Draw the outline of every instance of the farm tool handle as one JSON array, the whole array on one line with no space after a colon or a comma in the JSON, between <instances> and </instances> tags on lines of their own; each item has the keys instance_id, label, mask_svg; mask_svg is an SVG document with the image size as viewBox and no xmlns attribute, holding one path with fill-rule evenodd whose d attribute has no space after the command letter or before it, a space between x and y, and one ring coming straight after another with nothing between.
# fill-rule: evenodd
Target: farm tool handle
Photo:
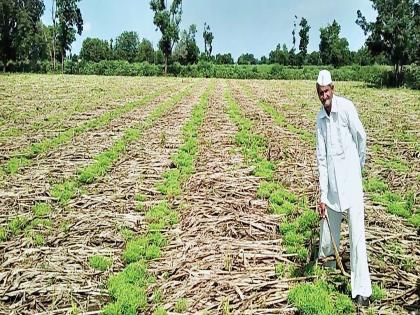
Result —
<instances>
[{"instance_id":1,"label":"farm tool handle","mask_svg":"<svg viewBox=\"0 0 420 315\"><path fill-rule=\"evenodd\" d=\"M350 278L350 276L345 270L340 257L337 246L336 245L334 237L333 237L331 228L328 216L326 214L325 218L327 222L334 250L336 261L343 275Z\"/></svg>"}]
</instances>

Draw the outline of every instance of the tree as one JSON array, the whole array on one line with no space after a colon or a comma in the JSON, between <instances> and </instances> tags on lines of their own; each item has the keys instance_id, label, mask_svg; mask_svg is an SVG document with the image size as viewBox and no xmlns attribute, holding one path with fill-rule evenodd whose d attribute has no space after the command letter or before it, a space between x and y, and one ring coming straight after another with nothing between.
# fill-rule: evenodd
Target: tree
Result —
<instances>
[{"instance_id":1,"label":"tree","mask_svg":"<svg viewBox=\"0 0 420 315\"><path fill-rule=\"evenodd\" d=\"M139 46L139 37L136 31L125 31L116 38L114 50L114 55L116 59L125 60L129 62L134 62L137 58Z\"/></svg>"},{"instance_id":2,"label":"tree","mask_svg":"<svg viewBox=\"0 0 420 315\"><path fill-rule=\"evenodd\" d=\"M306 58L307 52L307 47L309 43L309 33L310 27L306 19L302 17L302 18L299 24L301 28L299 32L300 41L299 44L299 50L298 63L299 65L303 65Z\"/></svg>"},{"instance_id":3,"label":"tree","mask_svg":"<svg viewBox=\"0 0 420 315\"><path fill-rule=\"evenodd\" d=\"M154 58L154 63L157 64L161 65L165 63L165 58L163 52L159 49L155 51Z\"/></svg>"},{"instance_id":4,"label":"tree","mask_svg":"<svg viewBox=\"0 0 420 315\"><path fill-rule=\"evenodd\" d=\"M289 52L286 45L284 43L282 47L279 43L276 47L276 49L272 51L270 51L268 60L270 64L276 63L279 64L283 65L287 65L289 61Z\"/></svg>"},{"instance_id":5,"label":"tree","mask_svg":"<svg viewBox=\"0 0 420 315\"><path fill-rule=\"evenodd\" d=\"M145 39L144 39L140 42L138 50L138 59L140 62L144 62L146 61L150 63L154 63L154 53L155 55L154 49L152 44L149 40Z\"/></svg>"},{"instance_id":6,"label":"tree","mask_svg":"<svg viewBox=\"0 0 420 315\"><path fill-rule=\"evenodd\" d=\"M377 17L375 22L368 22L359 9L357 12L357 18L356 22L368 36L366 44L370 52L375 56L383 52L390 60L394 67L394 78L397 85L401 84L401 74L403 66L411 61L414 62L419 62L420 56L420 4L415 0L372 0L372 6L377 12Z\"/></svg>"},{"instance_id":7,"label":"tree","mask_svg":"<svg viewBox=\"0 0 420 315\"><path fill-rule=\"evenodd\" d=\"M267 57L263 55L263 56L260 57L259 64L268 64L268 59Z\"/></svg>"},{"instance_id":8,"label":"tree","mask_svg":"<svg viewBox=\"0 0 420 315\"><path fill-rule=\"evenodd\" d=\"M320 65L321 63L320 53L317 51L313 51L308 55L308 59L307 59L309 64L312 65Z\"/></svg>"},{"instance_id":9,"label":"tree","mask_svg":"<svg viewBox=\"0 0 420 315\"><path fill-rule=\"evenodd\" d=\"M107 60L110 56L110 49L107 41L96 38L88 38L83 41L81 50L80 51L80 58L87 61L91 61L98 62L102 60Z\"/></svg>"},{"instance_id":10,"label":"tree","mask_svg":"<svg viewBox=\"0 0 420 315\"><path fill-rule=\"evenodd\" d=\"M320 56L323 64L330 64L336 67L344 65L349 64L350 60L350 52L348 46L348 41L344 38L340 38L340 25L334 20L332 24L324 28L320 28L320 42L319 46Z\"/></svg>"},{"instance_id":11,"label":"tree","mask_svg":"<svg viewBox=\"0 0 420 315\"><path fill-rule=\"evenodd\" d=\"M6 71L7 63L10 60L35 60L39 58L42 39L39 34L42 34L42 25L40 19L44 11L44 5L42 0L0 0L0 56L3 63L3 71Z\"/></svg>"},{"instance_id":12,"label":"tree","mask_svg":"<svg viewBox=\"0 0 420 315\"><path fill-rule=\"evenodd\" d=\"M161 31L162 36L159 42L159 49L163 52L164 56L165 68L165 75L167 74L168 60L171 55L174 45L179 39L179 25L181 21L182 9L182 0L174 0L168 9L167 2L164 0L150 0L150 6L154 13L154 17L153 21L157 28Z\"/></svg>"},{"instance_id":13,"label":"tree","mask_svg":"<svg viewBox=\"0 0 420 315\"><path fill-rule=\"evenodd\" d=\"M181 35L181 37L174 49L174 59L184 65L197 63L199 56L199 49L196 43L195 36L197 31L195 23L189 27L189 31L184 30Z\"/></svg>"},{"instance_id":14,"label":"tree","mask_svg":"<svg viewBox=\"0 0 420 315\"><path fill-rule=\"evenodd\" d=\"M352 59L352 63L358 64L362 66L368 65L372 65L374 63L374 59L369 50L366 46L363 46L357 51L353 54Z\"/></svg>"},{"instance_id":15,"label":"tree","mask_svg":"<svg viewBox=\"0 0 420 315\"><path fill-rule=\"evenodd\" d=\"M257 59L255 58L253 54L249 53L245 53L245 54L240 55L237 62L239 64L253 65L257 63Z\"/></svg>"},{"instance_id":16,"label":"tree","mask_svg":"<svg viewBox=\"0 0 420 315\"><path fill-rule=\"evenodd\" d=\"M222 54L220 54L220 53L216 55L216 58L215 63L218 64L234 64L234 62L233 58L230 53Z\"/></svg>"},{"instance_id":17,"label":"tree","mask_svg":"<svg viewBox=\"0 0 420 315\"><path fill-rule=\"evenodd\" d=\"M61 54L62 68L62 72L64 72L64 60L66 56L66 52L71 48L71 44L75 41L75 37L76 33L81 36L83 29L83 21L80 9L78 8L77 3L81 0L56 0L56 4L57 8L56 13L58 21L57 37Z\"/></svg>"},{"instance_id":18,"label":"tree","mask_svg":"<svg viewBox=\"0 0 420 315\"><path fill-rule=\"evenodd\" d=\"M212 51L212 42L214 38L213 34L210 30L210 27L205 21L204 26L203 36L205 48L205 55L208 57L206 58L210 58Z\"/></svg>"}]
</instances>

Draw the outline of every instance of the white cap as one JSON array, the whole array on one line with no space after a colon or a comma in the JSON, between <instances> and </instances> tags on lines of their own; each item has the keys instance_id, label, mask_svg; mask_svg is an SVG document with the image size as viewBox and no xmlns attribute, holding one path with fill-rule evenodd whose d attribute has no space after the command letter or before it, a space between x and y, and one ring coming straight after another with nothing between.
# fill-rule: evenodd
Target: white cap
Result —
<instances>
[{"instance_id":1,"label":"white cap","mask_svg":"<svg viewBox=\"0 0 420 315\"><path fill-rule=\"evenodd\" d=\"M318 77L317 82L320 86L326 86L332 83L331 75L329 71L327 70L321 70L319 73Z\"/></svg>"}]
</instances>

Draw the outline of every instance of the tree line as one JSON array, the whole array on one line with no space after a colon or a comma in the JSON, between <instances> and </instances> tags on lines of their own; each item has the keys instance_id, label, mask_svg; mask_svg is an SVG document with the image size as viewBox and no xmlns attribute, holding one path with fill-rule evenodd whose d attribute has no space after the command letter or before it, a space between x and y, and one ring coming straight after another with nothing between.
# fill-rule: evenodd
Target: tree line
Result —
<instances>
[{"instance_id":1,"label":"tree line","mask_svg":"<svg viewBox=\"0 0 420 315\"><path fill-rule=\"evenodd\" d=\"M202 61L218 64L235 64L231 53L213 54L212 49L215 38L209 25L205 22L202 37L205 50L201 52L197 44L197 27L194 23L185 30L179 30L182 17L182 0L172 0L169 5L166 0L150 0L150 7L154 14L153 22L161 36L156 49L148 38L141 39L136 31L125 31L114 39L107 40L96 38L86 38L83 42L79 55L69 53L77 34L81 35L83 28L82 14L78 6L79 0L52 0L51 17L52 25L44 25L41 20L45 7L43 0L0 0L0 58L5 72L10 62L21 62L34 63L48 59L56 70L56 62L61 62L62 71L65 59L98 62L102 60L125 60L129 62L145 62L162 65L166 74L169 64L178 63L182 65L192 65ZM365 45L357 51L350 51L348 40L340 35L341 27L336 20L324 27L320 28L319 50L308 53L310 24L306 18L295 16L292 31L292 46L288 47L284 44L279 44L265 56L257 59L252 53L244 53L236 60L236 64L277 64L286 66L299 67L307 65L331 65L335 67L354 64L362 65L381 64L394 65L395 82L399 81L404 65L411 64L419 64L420 56L420 6L418 0L371 0L373 8L378 12L375 22L368 22L361 12L357 11L356 23L361 27L367 37Z\"/></svg>"}]
</instances>

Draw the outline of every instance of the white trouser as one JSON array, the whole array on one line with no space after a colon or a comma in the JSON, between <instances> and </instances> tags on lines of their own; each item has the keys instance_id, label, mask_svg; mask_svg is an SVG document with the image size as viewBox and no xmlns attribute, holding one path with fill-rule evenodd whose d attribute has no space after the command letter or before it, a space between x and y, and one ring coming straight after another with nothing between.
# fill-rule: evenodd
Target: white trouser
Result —
<instances>
[{"instance_id":1,"label":"white trouser","mask_svg":"<svg viewBox=\"0 0 420 315\"><path fill-rule=\"evenodd\" d=\"M368 266L365 237L364 216L363 204L358 206L354 206L348 209L350 246L351 283L352 293L352 297L354 298L358 295L366 297L371 296L372 292L370 276ZM334 255L334 249L331 240L330 232L326 220L321 220L320 227L320 240L319 257L324 257ZM341 222L342 220L342 213L333 210L327 207L327 212L333 236L338 249L339 247Z\"/></svg>"}]
</instances>

